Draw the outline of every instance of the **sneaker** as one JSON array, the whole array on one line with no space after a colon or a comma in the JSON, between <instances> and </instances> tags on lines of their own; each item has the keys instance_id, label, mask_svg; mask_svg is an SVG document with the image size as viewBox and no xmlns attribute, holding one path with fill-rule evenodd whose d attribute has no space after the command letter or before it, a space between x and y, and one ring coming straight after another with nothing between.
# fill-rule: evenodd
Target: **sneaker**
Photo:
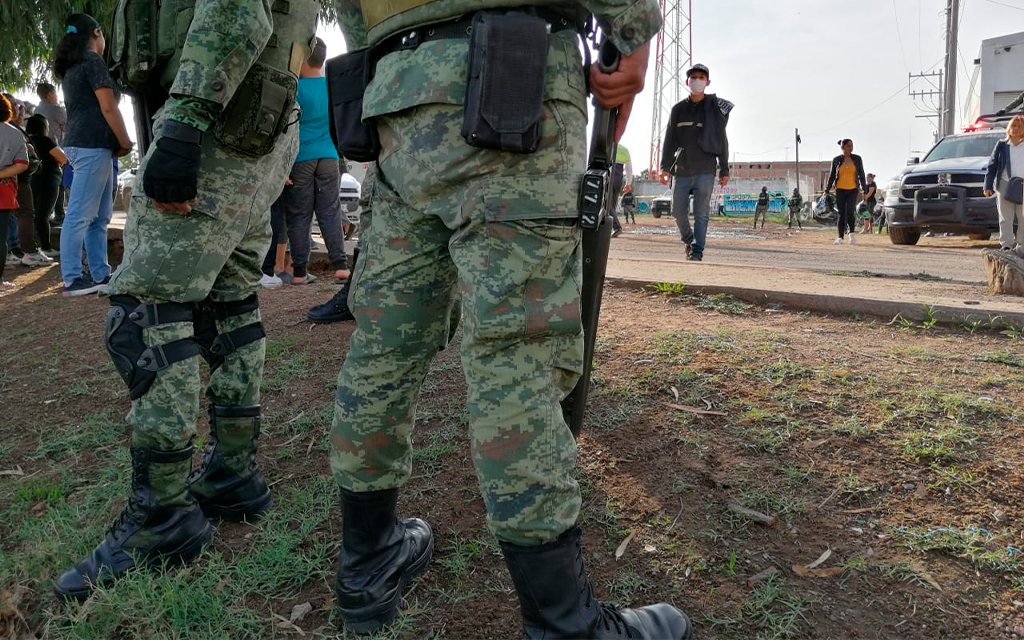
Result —
<instances>
[{"instance_id":1,"label":"sneaker","mask_svg":"<svg viewBox=\"0 0 1024 640\"><path fill-rule=\"evenodd\" d=\"M687 257L687 261L691 261L702 262L702 255L698 254L691 254L691 255Z\"/></svg>"},{"instance_id":2,"label":"sneaker","mask_svg":"<svg viewBox=\"0 0 1024 640\"><path fill-rule=\"evenodd\" d=\"M59 249L51 249L49 250L40 250L39 254L40 253L45 256L55 260L60 257L60 253Z\"/></svg>"},{"instance_id":3,"label":"sneaker","mask_svg":"<svg viewBox=\"0 0 1024 640\"><path fill-rule=\"evenodd\" d=\"M263 274L260 281L261 288L270 289L275 289L280 288L283 284L283 280L276 276Z\"/></svg>"},{"instance_id":4,"label":"sneaker","mask_svg":"<svg viewBox=\"0 0 1024 640\"><path fill-rule=\"evenodd\" d=\"M27 254L21 258L20 263L24 266L34 267L47 266L51 265L54 261L52 259L40 253L30 253L32 254Z\"/></svg>"},{"instance_id":5,"label":"sneaker","mask_svg":"<svg viewBox=\"0 0 1024 640\"><path fill-rule=\"evenodd\" d=\"M69 284L65 282L62 295L65 297L77 297L92 294L98 292L104 285L104 283L98 283L94 282L90 279L76 278ZM109 277L105 280L109 281Z\"/></svg>"},{"instance_id":6,"label":"sneaker","mask_svg":"<svg viewBox=\"0 0 1024 640\"><path fill-rule=\"evenodd\" d=\"M687 243L684 250L684 254L687 259L689 259L692 253L692 245Z\"/></svg>"},{"instance_id":7,"label":"sneaker","mask_svg":"<svg viewBox=\"0 0 1024 640\"><path fill-rule=\"evenodd\" d=\"M278 273L277 272L276 277L282 281L282 283L291 284L293 283L294 276L290 273L286 271L282 271Z\"/></svg>"},{"instance_id":8,"label":"sneaker","mask_svg":"<svg viewBox=\"0 0 1024 640\"><path fill-rule=\"evenodd\" d=\"M849 238L849 244L856 244L856 239L854 235L850 235Z\"/></svg>"},{"instance_id":9,"label":"sneaker","mask_svg":"<svg viewBox=\"0 0 1024 640\"><path fill-rule=\"evenodd\" d=\"M20 264L21 258L17 256L13 253L8 253L6 260L6 266L16 266Z\"/></svg>"},{"instance_id":10,"label":"sneaker","mask_svg":"<svg viewBox=\"0 0 1024 640\"><path fill-rule=\"evenodd\" d=\"M622 229L615 229L613 232L611 237L615 238L622 234Z\"/></svg>"},{"instance_id":11,"label":"sneaker","mask_svg":"<svg viewBox=\"0 0 1024 640\"><path fill-rule=\"evenodd\" d=\"M843 243L843 239L841 238L837 238L833 241L833 245L842 245Z\"/></svg>"}]
</instances>

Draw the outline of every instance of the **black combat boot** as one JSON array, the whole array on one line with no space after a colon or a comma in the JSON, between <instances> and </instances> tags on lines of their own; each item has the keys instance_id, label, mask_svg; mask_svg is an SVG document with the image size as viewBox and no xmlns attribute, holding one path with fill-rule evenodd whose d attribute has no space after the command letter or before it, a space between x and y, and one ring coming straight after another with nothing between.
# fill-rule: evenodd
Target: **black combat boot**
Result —
<instances>
[{"instance_id":1,"label":"black combat boot","mask_svg":"<svg viewBox=\"0 0 1024 640\"><path fill-rule=\"evenodd\" d=\"M351 284L355 276L359 253L357 248L354 253L352 267L349 278L341 288L328 302L315 306L308 310L307 317L311 322L325 324L353 320L355 319L348 305L348 300Z\"/></svg>"},{"instance_id":2,"label":"black combat boot","mask_svg":"<svg viewBox=\"0 0 1024 640\"><path fill-rule=\"evenodd\" d=\"M433 537L429 525L421 519L396 520L398 489L359 493L342 490L343 538L335 589L342 618L346 629L359 634L373 633L396 619L403 592L409 582L423 573L431 560L433 548Z\"/></svg>"},{"instance_id":3,"label":"black combat boot","mask_svg":"<svg viewBox=\"0 0 1024 640\"><path fill-rule=\"evenodd\" d=\"M256 462L257 441L260 433L260 406L230 406L210 405L210 436L201 465L189 477L189 491L208 517L217 517L234 522L257 519L267 513L272 505L271 493Z\"/></svg>"},{"instance_id":4,"label":"black combat boot","mask_svg":"<svg viewBox=\"0 0 1024 640\"><path fill-rule=\"evenodd\" d=\"M527 547L501 542L501 547L519 598L526 636L532 639L564 638L609 639L613 638L690 640L693 634L687 616L674 607L663 603L636 609L618 609L597 601L583 563L580 530L575 526L553 542L538 546Z\"/></svg>"},{"instance_id":5,"label":"black combat boot","mask_svg":"<svg viewBox=\"0 0 1024 640\"><path fill-rule=\"evenodd\" d=\"M85 600L95 587L108 585L131 568L142 565L157 565L165 561L173 565L193 560L212 539L213 528L189 496L184 483L191 468L192 445L177 451L158 451L148 448L132 448L133 476L128 505L108 531L105 538L90 555L75 565L56 580L53 589L59 599Z\"/></svg>"}]
</instances>

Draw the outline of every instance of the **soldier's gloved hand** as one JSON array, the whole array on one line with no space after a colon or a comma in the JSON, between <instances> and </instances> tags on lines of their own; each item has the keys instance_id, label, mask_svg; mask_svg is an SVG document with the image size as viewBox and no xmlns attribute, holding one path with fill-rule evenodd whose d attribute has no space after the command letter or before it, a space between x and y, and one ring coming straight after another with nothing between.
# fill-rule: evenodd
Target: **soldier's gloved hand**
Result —
<instances>
[{"instance_id":1,"label":"soldier's gloved hand","mask_svg":"<svg viewBox=\"0 0 1024 640\"><path fill-rule=\"evenodd\" d=\"M195 201L197 194L197 179L201 156L202 133L195 128L175 122L172 126L165 126L162 136L155 143L156 149L150 158L143 176L143 188L146 195L153 199L158 209L189 212L192 208L187 205Z\"/></svg>"}]
</instances>

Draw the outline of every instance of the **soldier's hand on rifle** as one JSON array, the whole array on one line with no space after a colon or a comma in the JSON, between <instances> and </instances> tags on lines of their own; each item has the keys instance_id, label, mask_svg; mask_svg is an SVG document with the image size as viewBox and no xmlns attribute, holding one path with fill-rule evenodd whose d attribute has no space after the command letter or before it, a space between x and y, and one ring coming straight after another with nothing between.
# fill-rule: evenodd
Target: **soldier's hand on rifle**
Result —
<instances>
[{"instance_id":1,"label":"soldier's hand on rifle","mask_svg":"<svg viewBox=\"0 0 1024 640\"><path fill-rule=\"evenodd\" d=\"M630 55L622 55L617 70L611 73L603 73L596 64L590 66L590 84L594 95L600 105L606 108L619 107L615 137L616 142L621 139L629 119L635 96L643 91L650 53L649 44L645 44Z\"/></svg>"},{"instance_id":2,"label":"soldier's hand on rifle","mask_svg":"<svg viewBox=\"0 0 1024 640\"><path fill-rule=\"evenodd\" d=\"M143 176L143 187L145 194L151 198L158 209L170 211L191 212L190 204L196 203L197 189L197 177L200 163L202 134L195 128L175 122L172 126L165 127L163 134L155 143L156 149L150 158Z\"/></svg>"}]
</instances>

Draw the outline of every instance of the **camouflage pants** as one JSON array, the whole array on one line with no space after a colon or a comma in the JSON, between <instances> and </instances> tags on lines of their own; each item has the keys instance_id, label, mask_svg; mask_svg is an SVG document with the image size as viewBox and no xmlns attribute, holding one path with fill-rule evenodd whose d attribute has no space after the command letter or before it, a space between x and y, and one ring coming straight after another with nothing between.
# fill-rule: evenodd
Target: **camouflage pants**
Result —
<instances>
[{"instance_id":1,"label":"camouflage pants","mask_svg":"<svg viewBox=\"0 0 1024 640\"><path fill-rule=\"evenodd\" d=\"M124 233L124 260L111 279L111 294L134 296L144 302L199 302L209 297L219 302L240 301L260 289L261 265L270 243L269 208L282 189L297 150L297 126L284 133L271 154L253 159L225 151L216 144L211 134L205 135L198 185L198 201L191 214L158 210L140 188L153 147L141 163ZM195 434L201 390L198 356L172 364L159 372L149 392L134 402L128 418L133 427L133 446L172 450L186 446ZM205 393L213 404L230 406L259 404L261 379L265 355L265 340L261 339L235 350L211 376ZM145 344L158 345L194 336L192 323L173 323L144 328ZM259 320L259 309L217 321L217 329L222 334Z\"/></svg>"},{"instance_id":2,"label":"camouflage pants","mask_svg":"<svg viewBox=\"0 0 1024 640\"><path fill-rule=\"evenodd\" d=\"M508 154L469 147L461 137L462 107L434 103L378 118L383 148L373 199L373 212L354 278L353 309L358 325L339 376L332 433L331 469L338 484L355 492L401 487L412 473L411 437L418 395L433 356L448 343L454 296L461 293L465 327L461 356L467 383L472 451L490 528L501 540L531 546L553 539L574 524L580 507L579 488L573 476L577 446L562 416L560 401L571 391L581 372L583 343L580 315L581 249L576 204L578 181L585 163L585 116L576 106L558 101L545 102L541 147L532 155Z\"/></svg>"}]
</instances>

